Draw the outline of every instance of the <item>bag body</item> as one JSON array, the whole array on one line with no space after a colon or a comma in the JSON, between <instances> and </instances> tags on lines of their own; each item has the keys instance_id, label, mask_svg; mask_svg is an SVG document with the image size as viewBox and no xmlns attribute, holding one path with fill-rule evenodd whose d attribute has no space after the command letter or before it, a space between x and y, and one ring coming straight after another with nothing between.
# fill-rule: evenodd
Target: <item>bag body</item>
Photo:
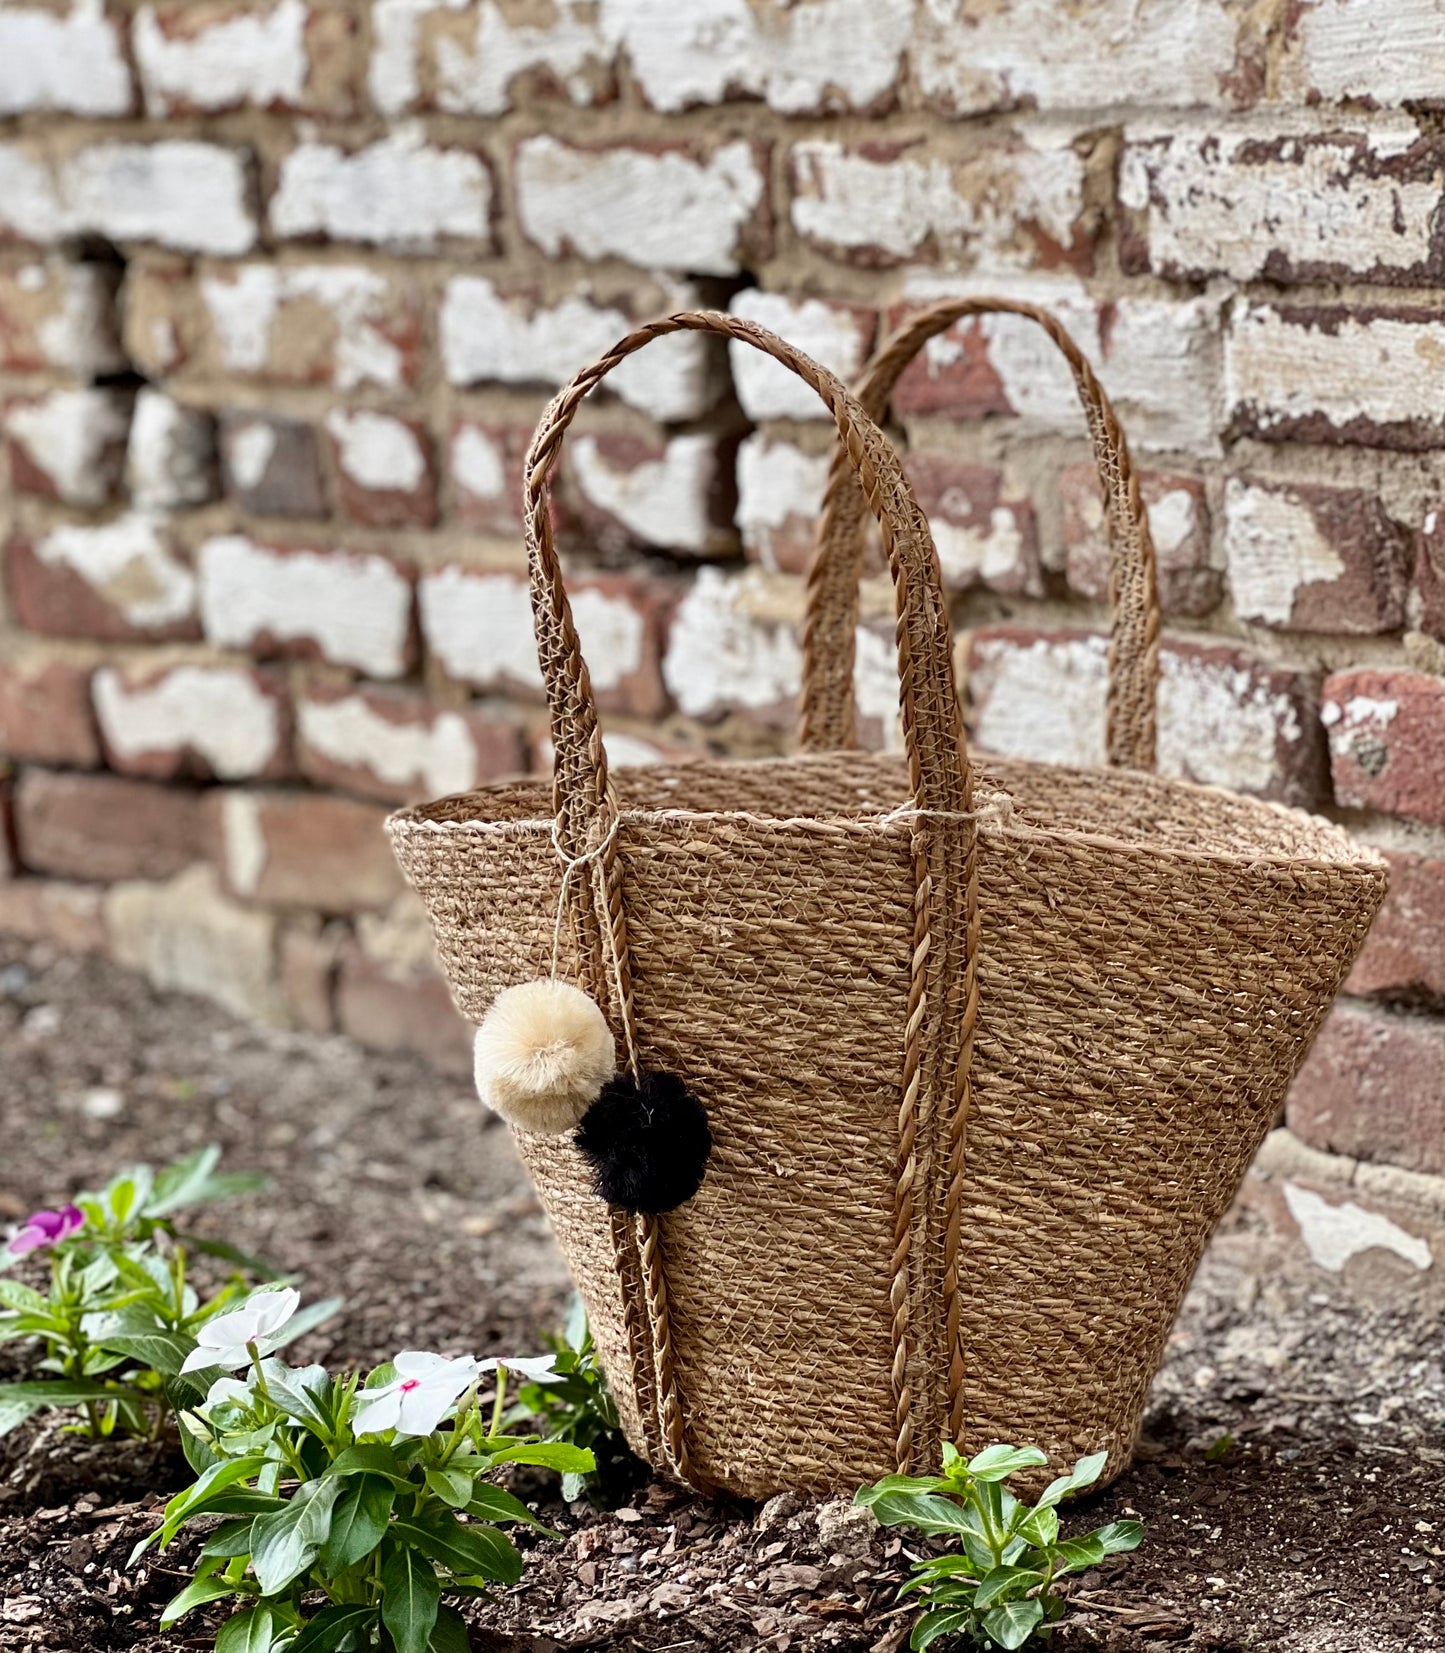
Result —
<instances>
[{"instance_id":1,"label":"bag body","mask_svg":"<svg viewBox=\"0 0 1445 1653\"><path fill-rule=\"evenodd\" d=\"M526 469L534 608L557 757L556 782L506 782L392 817L395 852L430 912L442 965L462 1012L479 1021L500 989L560 969L594 996L640 1064L680 1074L707 1109L715 1147L699 1194L663 1217L634 1217L600 1203L570 1138L516 1137L585 1301L630 1443L656 1467L700 1487L760 1498L781 1490L843 1493L893 1470L927 1471L947 1439L967 1453L998 1439L1042 1446L1056 1467L1107 1447L1110 1475L1126 1466L1151 1377L1201 1251L1236 1190L1365 935L1385 885L1384 862L1327 821L1150 773L1158 647L1151 550L1121 434L1083 358L1072 355L1101 462L1118 573L1109 732L1110 770L1000 761L977 773L964 752L938 561L897 459L873 424L903 363L929 333L921 317L881 351L857 396L762 328L704 311L642 328L560 394L544 417ZM609 773L551 539L545 481L576 403L608 368L650 338L686 325L764 347L819 388L843 437L810 584L802 756L757 762L696 761ZM851 656L864 501L880 520L898 597L903 754L852 751ZM1059 331L1030 308L977 299L925 313L935 332L969 307L1016 309Z\"/></svg>"}]
</instances>

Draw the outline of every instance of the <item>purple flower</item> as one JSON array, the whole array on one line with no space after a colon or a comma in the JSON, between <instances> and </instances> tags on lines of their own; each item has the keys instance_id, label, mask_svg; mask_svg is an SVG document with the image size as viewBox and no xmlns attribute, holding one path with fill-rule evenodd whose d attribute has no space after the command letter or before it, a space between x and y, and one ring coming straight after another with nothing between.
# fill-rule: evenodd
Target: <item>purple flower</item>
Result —
<instances>
[{"instance_id":1,"label":"purple flower","mask_svg":"<svg viewBox=\"0 0 1445 1653\"><path fill-rule=\"evenodd\" d=\"M16 1255L51 1246L69 1238L85 1225L85 1216L79 1208L72 1204L67 1204L58 1211L44 1210L33 1213L11 1238L7 1247L9 1252Z\"/></svg>"}]
</instances>

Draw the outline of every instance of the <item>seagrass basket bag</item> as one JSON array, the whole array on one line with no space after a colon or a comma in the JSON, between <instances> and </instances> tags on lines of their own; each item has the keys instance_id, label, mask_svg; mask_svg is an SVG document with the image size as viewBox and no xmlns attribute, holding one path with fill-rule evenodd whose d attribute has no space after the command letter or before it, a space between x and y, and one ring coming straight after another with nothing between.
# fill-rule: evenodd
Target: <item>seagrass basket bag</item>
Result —
<instances>
[{"instance_id":1,"label":"seagrass basket bag","mask_svg":"<svg viewBox=\"0 0 1445 1653\"><path fill-rule=\"evenodd\" d=\"M936 1466L944 1439L968 1452L996 1440L1043 1446L1056 1466L1107 1447L1111 1475L1128 1462L1147 1388L1196 1261L1245 1172L1361 943L1386 885L1383 862L1327 821L1153 773L1158 631L1151 544L1122 434L1090 367L1052 317L1023 305L985 299L934 306L885 344L855 398L837 379L763 328L720 313L681 313L640 328L562 390L542 417L525 468L526 529L536 635L555 743L554 781L508 781L397 814L389 823L396 854L429 909L446 975L464 1013L480 1020L502 988L556 972L594 996L627 1060L680 1075L706 1108L714 1146L699 1193L662 1217L634 1216L603 1203L571 1138L518 1133L518 1142L584 1299L630 1442L657 1468L696 1486L760 1498L780 1490L847 1491L883 1473ZM549 522L549 477L579 402L611 369L649 341L684 328L720 334L766 351L818 390L842 437L809 583L802 755L751 762L697 761L610 773ZM939 562L897 457L876 426L900 371L926 340L964 313L1010 309L1042 324L1072 365L1100 468L1113 556L1107 770L1000 761L980 772L966 755ZM853 751L852 662L865 503L879 522L896 592L902 755Z\"/></svg>"}]
</instances>

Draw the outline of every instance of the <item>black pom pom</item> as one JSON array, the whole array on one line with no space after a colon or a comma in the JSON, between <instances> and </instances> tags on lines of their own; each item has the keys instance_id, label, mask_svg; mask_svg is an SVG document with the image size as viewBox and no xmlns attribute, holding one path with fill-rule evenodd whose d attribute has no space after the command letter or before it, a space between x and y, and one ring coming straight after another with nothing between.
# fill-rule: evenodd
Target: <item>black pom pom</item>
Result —
<instances>
[{"instance_id":1,"label":"black pom pom","mask_svg":"<svg viewBox=\"0 0 1445 1653\"><path fill-rule=\"evenodd\" d=\"M676 1075L660 1071L643 1073L638 1080L624 1073L609 1081L581 1119L573 1140L591 1165L596 1195L609 1203L636 1214L662 1214L689 1200L701 1186L712 1143L705 1109Z\"/></svg>"}]
</instances>

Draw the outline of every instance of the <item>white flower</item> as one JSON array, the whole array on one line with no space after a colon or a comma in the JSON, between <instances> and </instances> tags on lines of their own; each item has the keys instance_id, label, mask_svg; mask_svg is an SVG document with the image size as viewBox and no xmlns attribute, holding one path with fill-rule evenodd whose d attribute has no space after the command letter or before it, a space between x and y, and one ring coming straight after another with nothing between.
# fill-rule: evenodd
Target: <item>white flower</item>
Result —
<instances>
[{"instance_id":1,"label":"white flower","mask_svg":"<svg viewBox=\"0 0 1445 1653\"><path fill-rule=\"evenodd\" d=\"M202 1325L197 1334L197 1347L183 1361L182 1372L218 1367L234 1371L251 1363L252 1355L248 1345L254 1343L262 1354L270 1353L276 1345L270 1341L295 1314L300 1302L300 1293L291 1287L278 1290L262 1290L252 1295L240 1308L214 1318Z\"/></svg>"},{"instance_id":2,"label":"white flower","mask_svg":"<svg viewBox=\"0 0 1445 1653\"><path fill-rule=\"evenodd\" d=\"M470 1356L448 1360L438 1354L420 1351L402 1351L393 1358L397 1377L385 1385L357 1391L351 1425L356 1435L382 1432L391 1428L406 1436L430 1436L463 1393L473 1384L483 1366Z\"/></svg>"},{"instance_id":3,"label":"white flower","mask_svg":"<svg viewBox=\"0 0 1445 1653\"><path fill-rule=\"evenodd\" d=\"M221 1404L232 1404L249 1407L253 1398L249 1382L228 1377L223 1377L213 1382L199 1411L206 1413Z\"/></svg>"},{"instance_id":4,"label":"white flower","mask_svg":"<svg viewBox=\"0 0 1445 1653\"><path fill-rule=\"evenodd\" d=\"M503 1366L509 1374L527 1381L542 1383L561 1382L561 1376L555 1372L555 1356L489 1359L479 1362L479 1372L493 1371Z\"/></svg>"}]
</instances>

